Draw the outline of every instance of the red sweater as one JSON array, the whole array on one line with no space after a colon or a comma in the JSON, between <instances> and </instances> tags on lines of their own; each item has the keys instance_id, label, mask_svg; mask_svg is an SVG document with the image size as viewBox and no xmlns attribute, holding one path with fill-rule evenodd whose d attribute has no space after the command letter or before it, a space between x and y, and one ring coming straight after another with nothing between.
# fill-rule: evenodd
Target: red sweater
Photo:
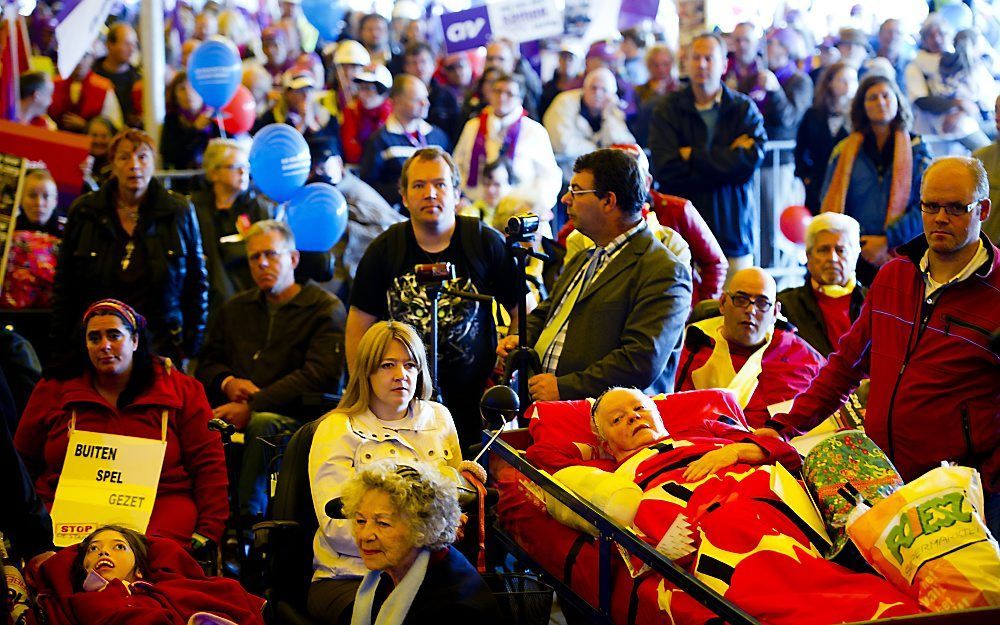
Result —
<instances>
[{"instance_id":1,"label":"red sweater","mask_svg":"<svg viewBox=\"0 0 1000 625\"><path fill-rule=\"evenodd\" d=\"M651 190L650 197L652 208L660 224L676 231L689 245L692 257L694 290L692 300L692 306L701 300L718 298L721 294L728 266L725 256L716 238L707 224L690 201L681 197L664 194Z\"/></svg>"},{"instance_id":2,"label":"red sweater","mask_svg":"<svg viewBox=\"0 0 1000 625\"><path fill-rule=\"evenodd\" d=\"M372 109L364 109L359 100L355 99L343 112L343 121L341 127L341 136L344 162L351 164L356 164L360 163L365 143L385 122L388 117L392 112L392 102L388 98L379 106Z\"/></svg>"},{"instance_id":3,"label":"red sweater","mask_svg":"<svg viewBox=\"0 0 1000 625\"><path fill-rule=\"evenodd\" d=\"M151 387L128 405L119 409L114 408L95 390L89 373L70 380L43 379L35 388L18 426L14 439L16 448L23 459L41 499L51 508L68 446L68 428L72 412L76 410L76 427L81 430L160 440L162 409L168 409L167 444L156 501L147 533L171 538L186 546L195 531L215 540L220 541L228 514L227 477L223 448L219 436L206 427L213 415L202 387L196 380L177 371L167 372L161 364L155 364L155 379Z\"/></svg>"},{"instance_id":4,"label":"red sweater","mask_svg":"<svg viewBox=\"0 0 1000 625\"><path fill-rule=\"evenodd\" d=\"M758 384L744 411L747 422L752 428L761 428L770 417L767 407L793 398L798 393L806 390L825 362L823 357L793 332L775 329L773 339L764 353L762 361L762 372L758 379ZM702 367L711 355L713 344L700 347L692 353L686 343L682 351L675 390L685 391L696 389L690 376L692 372ZM735 349L737 357L734 361L734 368L746 362L747 355Z\"/></svg>"},{"instance_id":5,"label":"red sweater","mask_svg":"<svg viewBox=\"0 0 1000 625\"><path fill-rule=\"evenodd\" d=\"M83 79L79 99L75 103L71 101L70 96L73 80L69 79L55 81L52 102L48 111L50 116L59 123L63 114L67 112L73 113L88 120L101 114L108 92L113 91L113 84L107 79L92 72Z\"/></svg>"}]
</instances>

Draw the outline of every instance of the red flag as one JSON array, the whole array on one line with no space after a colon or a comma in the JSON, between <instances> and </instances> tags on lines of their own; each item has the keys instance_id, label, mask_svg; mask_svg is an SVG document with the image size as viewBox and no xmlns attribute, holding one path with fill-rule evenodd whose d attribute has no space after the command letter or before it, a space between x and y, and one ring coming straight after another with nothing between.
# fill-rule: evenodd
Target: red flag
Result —
<instances>
[{"instance_id":1,"label":"red flag","mask_svg":"<svg viewBox=\"0 0 1000 625\"><path fill-rule=\"evenodd\" d=\"M29 69L30 45L25 17L16 14L16 5L9 5L5 7L3 19L0 23L0 119L16 120L19 98L19 75Z\"/></svg>"}]
</instances>

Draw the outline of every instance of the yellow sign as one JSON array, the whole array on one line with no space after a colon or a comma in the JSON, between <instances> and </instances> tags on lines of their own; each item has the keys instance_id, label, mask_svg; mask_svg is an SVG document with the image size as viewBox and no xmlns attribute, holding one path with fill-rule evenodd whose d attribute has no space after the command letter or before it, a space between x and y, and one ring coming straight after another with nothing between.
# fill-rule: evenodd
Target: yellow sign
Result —
<instances>
[{"instance_id":1,"label":"yellow sign","mask_svg":"<svg viewBox=\"0 0 1000 625\"><path fill-rule=\"evenodd\" d=\"M154 505L166 448L166 440L157 440L71 429L67 451L51 511L55 545L61 547L77 544L97 527L108 524L119 524L145 533Z\"/></svg>"}]
</instances>

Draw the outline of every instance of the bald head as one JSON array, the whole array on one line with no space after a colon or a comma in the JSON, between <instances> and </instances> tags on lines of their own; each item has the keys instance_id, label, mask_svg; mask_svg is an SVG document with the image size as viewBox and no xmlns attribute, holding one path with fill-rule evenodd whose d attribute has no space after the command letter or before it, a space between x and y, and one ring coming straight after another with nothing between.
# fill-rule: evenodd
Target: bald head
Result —
<instances>
[{"instance_id":1,"label":"bald head","mask_svg":"<svg viewBox=\"0 0 1000 625\"><path fill-rule=\"evenodd\" d=\"M735 273L721 299L720 310L724 319L722 334L729 342L745 348L759 347L766 339L768 334L773 331L774 324L781 305L776 302L776 283L768 273L757 267L751 267Z\"/></svg>"},{"instance_id":2,"label":"bald head","mask_svg":"<svg viewBox=\"0 0 1000 625\"><path fill-rule=\"evenodd\" d=\"M605 442L616 459L620 461L634 452L651 444L668 435L658 411L652 400L637 389L631 388L616 387L608 390L598 399L593 408L592 427L598 438Z\"/></svg>"}]
</instances>

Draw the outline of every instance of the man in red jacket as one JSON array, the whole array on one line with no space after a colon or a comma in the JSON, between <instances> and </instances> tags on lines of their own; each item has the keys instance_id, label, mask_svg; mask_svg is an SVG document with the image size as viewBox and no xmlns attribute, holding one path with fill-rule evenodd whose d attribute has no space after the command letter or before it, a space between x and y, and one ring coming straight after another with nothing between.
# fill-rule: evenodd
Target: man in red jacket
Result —
<instances>
[{"instance_id":1,"label":"man in red jacket","mask_svg":"<svg viewBox=\"0 0 1000 625\"><path fill-rule=\"evenodd\" d=\"M708 318L688 326L676 382L676 391L713 388L728 389L734 393L751 427L761 427L769 419L768 407L788 400L807 388L826 360L803 340L787 325L777 326L780 304L776 300L776 286L772 277L760 268L752 267L735 273L727 291L723 293L720 303L721 317Z\"/></svg>"},{"instance_id":2,"label":"man in red jacket","mask_svg":"<svg viewBox=\"0 0 1000 625\"><path fill-rule=\"evenodd\" d=\"M947 460L979 469L986 494L986 520L994 535L1000 535L1000 357L989 337L1000 325L1000 253L980 231L991 210L988 178L979 160L965 157L949 157L936 160L925 172L920 195L924 234L897 249L898 256L878 272L857 320L808 390L797 397L791 413L778 415L757 433L774 434L808 429L838 408L863 377L871 375L871 386L865 421L866 433L886 452L904 479L911 480Z\"/></svg>"}]
</instances>

